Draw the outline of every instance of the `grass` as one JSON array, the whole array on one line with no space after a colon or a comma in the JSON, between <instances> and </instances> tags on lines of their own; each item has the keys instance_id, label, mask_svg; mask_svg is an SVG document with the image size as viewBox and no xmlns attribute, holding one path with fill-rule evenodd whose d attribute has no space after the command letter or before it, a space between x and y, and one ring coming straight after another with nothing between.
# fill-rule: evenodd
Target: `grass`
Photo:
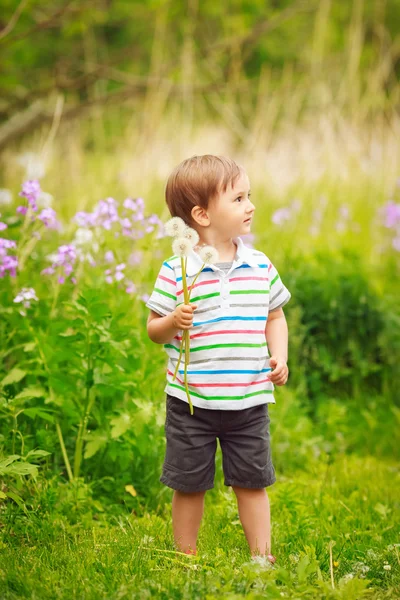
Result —
<instances>
[{"instance_id":1,"label":"grass","mask_svg":"<svg viewBox=\"0 0 400 600\"><path fill-rule=\"evenodd\" d=\"M66 516L41 511L40 506L27 518L20 514L12 520L3 517L3 533L0 545L0 595L2 599L27 598L51 599L56 598L114 599L129 598L263 598L344 598L396 598L400 596L400 542L398 526L400 478L396 465L370 457L342 456L331 462L322 456L311 471L298 471L292 477L278 472L278 481L269 491L272 506L273 548L278 558L276 569L266 570L249 562L249 550L239 521L234 493L223 485L219 460L215 489L206 494L206 508L199 537L197 558L174 553L169 503L160 505L159 510L137 517L133 514L105 517L86 526L70 524ZM332 548L332 569L330 565L330 548Z\"/></svg>"}]
</instances>

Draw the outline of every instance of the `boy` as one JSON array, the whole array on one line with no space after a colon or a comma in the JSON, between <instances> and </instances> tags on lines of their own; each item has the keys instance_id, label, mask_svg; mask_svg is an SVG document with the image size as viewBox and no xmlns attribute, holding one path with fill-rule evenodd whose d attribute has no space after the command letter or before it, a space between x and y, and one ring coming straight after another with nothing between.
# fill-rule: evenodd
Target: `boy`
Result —
<instances>
[{"instance_id":1,"label":"boy","mask_svg":"<svg viewBox=\"0 0 400 600\"><path fill-rule=\"evenodd\" d=\"M163 344L169 358L167 370L166 443L166 453L160 481L173 489L172 514L174 539L179 551L196 554L197 537L203 513L205 492L214 486L216 438L220 441L223 456L224 484L232 487L237 498L239 515L253 558L269 564L275 562L271 549L269 498L265 488L275 482L275 474L270 452L268 403L275 403L273 395L274 385L284 385L288 378L288 328L282 308L292 296L282 283L276 270L265 254L245 246L239 236L249 234L255 207L250 198L250 183L245 171L232 160L221 156L205 155L185 159L170 175L166 188L166 201L171 215L180 217L199 233L200 243L213 246L219 253L218 264L205 266L194 285L190 305L183 304L181 261L175 255L162 264L153 293L146 304L151 310L147 324L148 336L156 343ZM194 415L190 413L182 378L183 364L173 382L173 375L178 358L181 337L185 329L190 329L190 361L187 374ZM203 264L194 249L187 258L188 287Z\"/></svg>"}]
</instances>

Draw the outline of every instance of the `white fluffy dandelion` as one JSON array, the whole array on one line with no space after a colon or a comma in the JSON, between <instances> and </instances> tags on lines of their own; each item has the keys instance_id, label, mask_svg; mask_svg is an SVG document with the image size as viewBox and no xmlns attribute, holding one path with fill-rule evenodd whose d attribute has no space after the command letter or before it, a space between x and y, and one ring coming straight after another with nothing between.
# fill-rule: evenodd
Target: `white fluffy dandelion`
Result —
<instances>
[{"instance_id":1,"label":"white fluffy dandelion","mask_svg":"<svg viewBox=\"0 0 400 600\"><path fill-rule=\"evenodd\" d=\"M199 235L195 229L188 227L186 227L183 232L182 237L188 239L192 246L192 248L196 246L198 244L199 240Z\"/></svg>"},{"instance_id":2,"label":"white fluffy dandelion","mask_svg":"<svg viewBox=\"0 0 400 600\"><path fill-rule=\"evenodd\" d=\"M179 217L173 217L165 223L165 232L168 236L177 237L181 237L184 231L187 227L184 221Z\"/></svg>"},{"instance_id":3,"label":"white fluffy dandelion","mask_svg":"<svg viewBox=\"0 0 400 600\"><path fill-rule=\"evenodd\" d=\"M187 239L183 237L178 237L173 241L172 246L172 247L174 254L180 257L185 257L189 255L192 249L192 247L191 242Z\"/></svg>"},{"instance_id":4,"label":"white fluffy dandelion","mask_svg":"<svg viewBox=\"0 0 400 600\"><path fill-rule=\"evenodd\" d=\"M199 249L198 254L204 263L209 264L215 264L218 260L218 251L212 246L208 245L203 247Z\"/></svg>"}]
</instances>

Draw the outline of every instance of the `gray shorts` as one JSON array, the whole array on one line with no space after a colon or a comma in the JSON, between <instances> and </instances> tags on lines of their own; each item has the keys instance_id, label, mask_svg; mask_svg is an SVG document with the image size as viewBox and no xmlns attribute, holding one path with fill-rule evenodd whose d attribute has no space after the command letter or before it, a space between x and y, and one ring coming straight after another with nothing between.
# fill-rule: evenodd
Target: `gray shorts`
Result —
<instances>
[{"instance_id":1,"label":"gray shorts","mask_svg":"<svg viewBox=\"0 0 400 600\"><path fill-rule=\"evenodd\" d=\"M166 452L160 481L175 490L186 492L198 492L214 488L215 464L215 456L218 437L221 446L223 461L224 485L260 489L271 485L276 481L274 468L271 460L268 403L242 410L229 410L194 408L194 415L190 414L188 403L167 394L165 431L166 435Z\"/></svg>"}]
</instances>

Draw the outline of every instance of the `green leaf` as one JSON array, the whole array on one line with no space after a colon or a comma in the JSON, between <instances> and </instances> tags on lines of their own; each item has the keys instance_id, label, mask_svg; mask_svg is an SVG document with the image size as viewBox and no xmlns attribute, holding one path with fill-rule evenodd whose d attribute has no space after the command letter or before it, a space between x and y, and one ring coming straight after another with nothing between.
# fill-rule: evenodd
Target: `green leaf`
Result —
<instances>
[{"instance_id":1,"label":"green leaf","mask_svg":"<svg viewBox=\"0 0 400 600\"><path fill-rule=\"evenodd\" d=\"M24 512L28 512L27 511L25 504L20 496L12 492L8 492L7 495L10 498L15 501L20 508L24 510Z\"/></svg>"},{"instance_id":2,"label":"green leaf","mask_svg":"<svg viewBox=\"0 0 400 600\"><path fill-rule=\"evenodd\" d=\"M9 465L13 462L21 458L20 455L11 455L2 460L0 460L0 470L3 468L7 467Z\"/></svg>"},{"instance_id":3,"label":"green leaf","mask_svg":"<svg viewBox=\"0 0 400 600\"><path fill-rule=\"evenodd\" d=\"M25 344L23 348L24 352L29 352L33 350L36 346L36 342L30 342L26 344Z\"/></svg>"},{"instance_id":4,"label":"green leaf","mask_svg":"<svg viewBox=\"0 0 400 600\"><path fill-rule=\"evenodd\" d=\"M51 453L47 451L39 449L35 450L33 450L29 451L25 458L26 460L29 456L31 458L35 458L37 457L50 455Z\"/></svg>"},{"instance_id":5,"label":"green leaf","mask_svg":"<svg viewBox=\"0 0 400 600\"><path fill-rule=\"evenodd\" d=\"M110 340L110 345L123 356L126 358L128 356L124 348L125 344L121 343L122 342L117 342L113 340Z\"/></svg>"},{"instance_id":6,"label":"green leaf","mask_svg":"<svg viewBox=\"0 0 400 600\"><path fill-rule=\"evenodd\" d=\"M1 382L2 387L3 386L8 385L19 382L19 381L25 377L26 373L26 372L18 368L15 368L11 370Z\"/></svg>"},{"instance_id":7,"label":"green leaf","mask_svg":"<svg viewBox=\"0 0 400 600\"><path fill-rule=\"evenodd\" d=\"M68 337L75 336L77 332L76 331L76 330L70 327L66 330L67 331L58 334L59 336L64 337Z\"/></svg>"},{"instance_id":8,"label":"green leaf","mask_svg":"<svg viewBox=\"0 0 400 600\"><path fill-rule=\"evenodd\" d=\"M37 476L38 472L37 466L30 463L24 462L18 462L8 467L6 473L14 475L30 475Z\"/></svg>"},{"instance_id":9,"label":"green leaf","mask_svg":"<svg viewBox=\"0 0 400 600\"><path fill-rule=\"evenodd\" d=\"M44 410L46 409L36 408L25 408L23 412L29 417L31 418L35 418L37 416L49 422L53 423L54 421L54 413Z\"/></svg>"},{"instance_id":10,"label":"green leaf","mask_svg":"<svg viewBox=\"0 0 400 600\"><path fill-rule=\"evenodd\" d=\"M107 435L103 434L90 434L89 442L88 440L85 446L84 458L87 459L93 456L106 444L107 440Z\"/></svg>"},{"instance_id":11,"label":"green leaf","mask_svg":"<svg viewBox=\"0 0 400 600\"><path fill-rule=\"evenodd\" d=\"M46 391L42 388L37 387L27 387L14 397L16 398L14 399L29 398L35 398L42 397L46 395Z\"/></svg>"},{"instance_id":12,"label":"green leaf","mask_svg":"<svg viewBox=\"0 0 400 600\"><path fill-rule=\"evenodd\" d=\"M6 499L7 497L7 496L4 492L0 491L0 499Z\"/></svg>"},{"instance_id":13,"label":"green leaf","mask_svg":"<svg viewBox=\"0 0 400 600\"><path fill-rule=\"evenodd\" d=\"M113 418L110 422L112 426L111 435L112 438L115 439L119 437L125 433L131 426L131 422L130 415L125 413L117 417Z\"/></svg>"}]
</instances>

